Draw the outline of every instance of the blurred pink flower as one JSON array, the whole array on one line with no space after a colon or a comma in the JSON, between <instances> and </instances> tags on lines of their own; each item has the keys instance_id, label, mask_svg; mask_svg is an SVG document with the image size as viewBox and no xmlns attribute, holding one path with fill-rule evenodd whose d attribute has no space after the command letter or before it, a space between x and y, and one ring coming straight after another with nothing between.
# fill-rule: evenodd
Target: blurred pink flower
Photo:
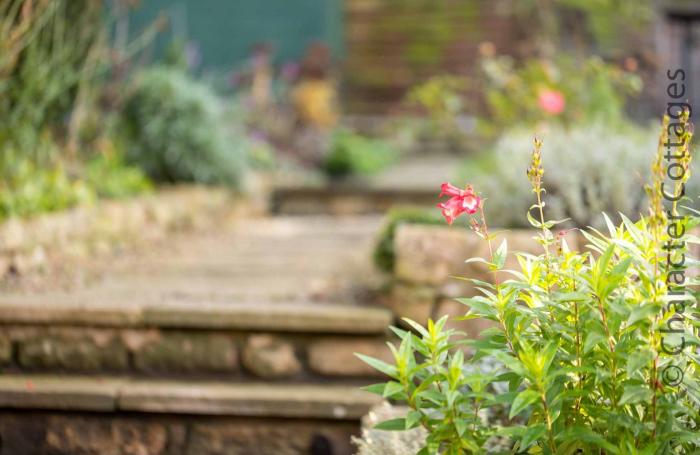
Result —
<instances>
[{"instance_id":1,"label":"blurred pink flower","mask_svg":"<svg viewBox=\"0 0 700 455\"><path fill-rule=\"evenodd\" d=\"M469 184L464 191L446 182L441 185L441 192L439 197L448 196L452 196L445 202L436 205L442 210L442 214L445 218L447 223L451 225L455 218L464 213L473 214L477 212L481 206L481 199L474 192Z\"/></svg>"},{"instance_id":2,"label":"blurred pink flower","mask_svg":"<svg viewBox=\"0 0 700 455\"><path fill-rule=\"evenodd\" d=\"M538 99L538 104L541 109L546 112L553 115L557 115L563 112L566 103L563 94L557 90L549 89L544 89L539 92Z\"/></svg>"}]
</instances>

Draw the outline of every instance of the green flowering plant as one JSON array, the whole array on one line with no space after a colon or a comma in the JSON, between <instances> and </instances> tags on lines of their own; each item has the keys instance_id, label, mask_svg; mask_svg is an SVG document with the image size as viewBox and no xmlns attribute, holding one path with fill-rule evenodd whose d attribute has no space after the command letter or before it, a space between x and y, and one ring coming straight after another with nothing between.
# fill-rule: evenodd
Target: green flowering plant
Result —
<instances>
[{"instance_id":1,"label":"green flowering plant","mask_svg":"<svg viewBox=\"0 0 700 455\"><path fill-rule=\"evenodd\" d=\"M542 143L536 139L527 175L536 201L526 215L542 248L542 254L515 253L519 269L506 270L507 240L495 244L500 234L489 232L480 200L470 187L462 191L450 185L442 189L451 199L440 206L449 223L462 213L469 217L469 226L489 244L490 257L469 259L486 265L493 277L490 282L469 278L480 294L459 300L469 308L463 319L486 318L495 324L473 340L446 326L447 316L423 326L407 319L414 331L391 328L401 340L399 346L390 345L395 360L392 364L358 354L365 362L387 375L390 380L366 388L390 400L406 403L410 409L405 416L379 423L377 429L406 430L422 426L429 436L419 454L541 453L546 454L700 454L700 363L695 284L699 283L689 270L698 263L689 256L688 246L700 241L687 231L700 223L698 213L682 207L682 199L664 204L664 195L681 195L690 171L690 125L687 111L672 124L666 117L648 191L650 202L648 212L635 221L623 215L618 226L604 215L607 233L591 228L581 232L588 243L586 252L571 250L563 233L552 230L562 221L546 220L545 174L540 153ZM663 162L671 130L679 144L676 180L665 182L667 168ZM487 371L477 368L486 357L495 360L498 367ZM507 415L505 419L489 419L487 415Z\"/></svg>"}]
</instances>

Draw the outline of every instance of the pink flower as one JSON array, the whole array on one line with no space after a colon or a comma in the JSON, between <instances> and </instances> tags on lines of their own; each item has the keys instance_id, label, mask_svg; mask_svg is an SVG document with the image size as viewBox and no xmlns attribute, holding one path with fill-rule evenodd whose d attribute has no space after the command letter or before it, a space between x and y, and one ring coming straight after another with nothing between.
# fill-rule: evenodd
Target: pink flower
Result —
<instances>
[{"instance_id":1,"label":"pink flower","mask_svg":"<svg viewBox=\"0 0 700 455\"><path fill-rule=\"evenodd\" d=\"M544 89L539 92L538 101L539 107L544 111L550 114L555 115L562 113L565 107L565 99L562 93L556 90L550 89Z\"/></svg>"},{"instance_id":2,"label":"pink flower","mask_svg":"<svg viewBox=\"0 0 700 455\"><path fill-rule=\"evenodd\" d=\"M436 205L442 210L442 214L449 225L462 213L474 214L481 208L481 199L474 192L471 186L467 186L464 191L446 182L441 185L441 192L439 197L450 196L449 200Z\"/></svg>"}]
</instances>

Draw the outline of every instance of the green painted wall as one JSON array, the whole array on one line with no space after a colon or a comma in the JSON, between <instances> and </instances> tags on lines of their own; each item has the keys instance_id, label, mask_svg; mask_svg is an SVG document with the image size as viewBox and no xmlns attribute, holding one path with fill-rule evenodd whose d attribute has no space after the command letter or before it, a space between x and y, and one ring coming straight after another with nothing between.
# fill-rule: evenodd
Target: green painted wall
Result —
<instances>
[{"instance_id":1,"label":"green painted wall","mask_svg":"<svg viewBox=\"0 0 700 455\"><path fill-rule=\"evenodd\" d=\"M167 46L175 36L196 44L201 52L202 66L207 69L228 69L238 64L249 56L251 47L258 42L269 42L274 46L276 63L299 58L310 43L320 40L331 46L337 59L342 53L342 0L142 0L140 6L132 13L130 23L133 30L139 30L151 22L162 12L166 13L170 22L169 28L158 37L155 44L156 56L162 56Z\"/></svg>"}]
</instances>

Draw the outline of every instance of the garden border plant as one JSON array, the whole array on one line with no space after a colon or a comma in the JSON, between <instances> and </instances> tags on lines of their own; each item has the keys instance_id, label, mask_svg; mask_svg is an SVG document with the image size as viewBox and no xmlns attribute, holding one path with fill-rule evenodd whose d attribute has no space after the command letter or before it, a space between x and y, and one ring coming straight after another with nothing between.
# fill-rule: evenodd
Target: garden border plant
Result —
<instances>
[{"instance_id":1,"label":"garden border plant","mask_svg":"<svg viewBox=\"0 0 700 455\"><path fill-rule=\"evenodd\" d=\"M481 294L458 300L470 308L464 319L485 318L497 324L481 333L480 339L468 339L454 329L446 329L447 316L423 326L407 319L414 331L392 328L402 341L398 347L389 344L395 359L393 365L359 354L360 358L390 377L389 381L366 388L388 399L404 402L411 408L405 417L382 422L377 429L402 430L423 426L429 434L421 454L493 453L493 442L506 440L511 449L497 453L590 454L627 454L696 453L700 448L700 365L697 312L694 304L698 294L674 295L678 287L666 266L668 262L697 265L688 255L687 245L700 243L700 238L669 228L681 220L687 230L700 224L700 212L681 207L678 199L666 208L663 202L665 172L664 149L671 133L680 144L678 164L683 171L672 184L673 194L679 194L689 176L691 127L688 110L665 120L648 188L649 211L636 222L621 214L622 222L617 226L604 214L607 234L593 228L581 231L589 243L587 252L571 251L562 233L552 229L563 221L547 221L540 141L536 140L527 174L536 200L527 213L528 222L540 232L535 236L544 251L539 255L516 253L520 270L504 270L508 248L505 240L496 248L493 241L500 235L489 231L480 197L469 187L463 190L444 183L441 194L451 197L439 205L448 223L466 212L471 229L488 243L491 258L468 259L486 264L493 275L492 283L469 278ZM684 319L683 333L669 333L665 328L681 315ZM500 366L494 371L478 370L484 358L495 359ZM670 364L683 373L677 381L670 381L663 373ZM485 417L506 411L506 422L497 424ZM664 249L667 240L682 237L683 241L676 249ZM687 280L688 290L699 283L696 276ZM682 345L686 348L671 353L664 347ZM496 393L505 384L508 392Z\"/></svg>"}]
</instances>

